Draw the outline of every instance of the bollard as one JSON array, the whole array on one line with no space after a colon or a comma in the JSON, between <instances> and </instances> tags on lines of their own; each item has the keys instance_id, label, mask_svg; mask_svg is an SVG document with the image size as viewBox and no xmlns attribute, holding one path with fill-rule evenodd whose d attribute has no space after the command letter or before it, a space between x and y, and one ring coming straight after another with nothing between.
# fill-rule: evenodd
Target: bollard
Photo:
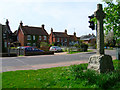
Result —
<instances>
[{"instance_id":1,"label":"bollard","mask_svg":"<svg viewBox=\"0 0 120 90\"><path fill-rule=\"evenodd\" d=\"M120 60L120 48L116 48L116 59L119 60Z\"/></svg>"}]
</instances>

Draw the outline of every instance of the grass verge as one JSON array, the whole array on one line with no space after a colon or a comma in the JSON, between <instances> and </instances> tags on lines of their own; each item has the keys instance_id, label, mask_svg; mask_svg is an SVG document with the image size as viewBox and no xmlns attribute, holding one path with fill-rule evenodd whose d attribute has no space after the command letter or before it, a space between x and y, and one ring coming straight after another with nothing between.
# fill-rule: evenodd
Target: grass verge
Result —
<instances>
[{"instance_id":1,"label":"grass verge","mask_svg":"<svg viewBox=\"0 0 120 90\"><path fill-rule=\"evenodd\" d=\"M87 64L74 65L62 67L58 67L45 69L33 70L23 70L15 71L3 72L2 75L2 87L5 88L102 88L106 89L113 88L120 88L120 61L116 60L113 61L115 69L113 72L101 74L97 74L97 73L93 71L87 70ZM83 72L83 70L86 70L86 72Z\"/></svg>"},{"instance_id":2,"label":"grass verge","mask_svg":"<svg viewBox=\"0 0 120 90\"><path fill-rule=\"evenodd\" d=\"M84 52L82 51L69 51L71 52L66 54L72 54ZM89 51L85 51L88 52L93 52L93 50L87 50Z\"/></svg>"}]
</instances>

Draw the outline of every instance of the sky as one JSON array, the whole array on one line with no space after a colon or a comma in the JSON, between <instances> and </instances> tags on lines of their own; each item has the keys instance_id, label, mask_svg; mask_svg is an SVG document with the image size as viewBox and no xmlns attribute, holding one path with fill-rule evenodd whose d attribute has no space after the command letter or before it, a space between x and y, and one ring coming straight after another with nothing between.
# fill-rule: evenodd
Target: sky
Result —
<instances>
[{"instance_id":1,"label":"sky","mask_svg":"<svg viewBox=\"0 0 120 90\"><path fill-rule=\"evenodd\" d=\"M76 32L76 35L79 37L83 35L90 34L88 33L92 34L92 33L96 34L96 33L95 29L93 32L89 27L89 22L88 24L89 19L88 16L92 15L97 9L97 5L98 3L102 3L102 4L104 3L100 1L102 0L1 0L0 3L0 22L1 24L5 24L7 18L9 21L9 23L10 27L13 32L18 29L20 21L22 21L24 26L25 25L37 27L41 27L42 24L46 25L44 26L49 35L51 31L51 28L53 28L53 31L58 32L64 32L64 31L66 28L69 35L73 35L74 32Z\"/></svg>"}]
</instances>

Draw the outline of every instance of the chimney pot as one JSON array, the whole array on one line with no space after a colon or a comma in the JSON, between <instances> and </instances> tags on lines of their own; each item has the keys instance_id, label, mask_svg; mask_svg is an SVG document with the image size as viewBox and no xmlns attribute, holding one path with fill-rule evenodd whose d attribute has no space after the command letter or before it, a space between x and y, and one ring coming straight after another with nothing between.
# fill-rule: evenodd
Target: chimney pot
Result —
<instances>
[{"instance_id":1,"label":"chimney pot","mask_svg":"<svg viewBox=\"0 0 120 90\"><path fill-rule=\"evenodd\" d=\"M65 32L67 35L67 30L65 28Z\"/></svg>"},{"instance_id":2,"label":"chimney pot","mask_svg":"<svg viewBox=\"0 0 120 90\"><path fill-rule=\"evenodd\" d=\"M20 25L21 26L23 26L23 22L21 20Z\"/></svg>"},{"instance_id":3,"label":"chimney pot","mask_svg":"<svg viewBox=\"0 0 120 90\"><path fill-rule=\"evenodd\" d=\"M53 28L51 28L51 34L53 32Z\"/></svg>"},{"instance_id":4,"label":"chimney pot","mask_svg":"<svg viewBox=\"0 0 120 90\"><path fill-rule=\"evenodd\" d=\"M7 18L6 21L6 25L9 25L9 22Z\"/></svg>"},{"instance_id":5,"label":"chimney pot","mask_svg":"<svg viewBox=\"0 0 120 90\"><path fill-rule=\"evenodd\" d=\"M43 23L42 25L42 29L44 29L45 25Z\"/></svg>"}]
</instances>

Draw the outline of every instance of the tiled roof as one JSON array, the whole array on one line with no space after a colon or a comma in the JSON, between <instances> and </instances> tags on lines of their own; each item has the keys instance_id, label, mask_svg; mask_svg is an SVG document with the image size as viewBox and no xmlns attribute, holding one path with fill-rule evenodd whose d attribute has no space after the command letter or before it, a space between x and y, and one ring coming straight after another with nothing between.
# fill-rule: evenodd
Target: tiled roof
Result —
<instances>
[{"instance_id":1,"label":"tiled roof","mask_svg":"<svg viewBox=\"0 0 120 90\"><path fill-rule=\"evenodd\" d=\"M77 39L77 37L73 35L69 35L70 38L68 38L72 41L76 41Z\"/></svg>"},{"instance_id":2,"label":"tiled roof","mask_svg":"<svg viewBox=\"0 0 120 90\"><path fill-rule=\"evenodd\" d=\"M26 26L21 26L22 29L24 34L29 35L42 35L40 36L44 35L48 35L48 34L45 29L40 28L42 27L38 27Z\"/></svg>"},{"instance_id":3,"label":"tiled roof","mask_svg":"<svg viewBox=\"0 0 120 90\"><path fill-rule=\"evenodd\" d=\"M95 36L93 35L84 35L80 37L80 40L89 40L95 38Z\"/></svg>"},{"instance_id":4,"label":"tiled roof","mask_svg":"<svg viewBox=\"0 0 120 90\"><path fill-rule=\"evenodd\" d=\"M69 36L64 32L53 32L53 33L55 37L59 37L68 38Z\"/></svg>"}]
</instances>

